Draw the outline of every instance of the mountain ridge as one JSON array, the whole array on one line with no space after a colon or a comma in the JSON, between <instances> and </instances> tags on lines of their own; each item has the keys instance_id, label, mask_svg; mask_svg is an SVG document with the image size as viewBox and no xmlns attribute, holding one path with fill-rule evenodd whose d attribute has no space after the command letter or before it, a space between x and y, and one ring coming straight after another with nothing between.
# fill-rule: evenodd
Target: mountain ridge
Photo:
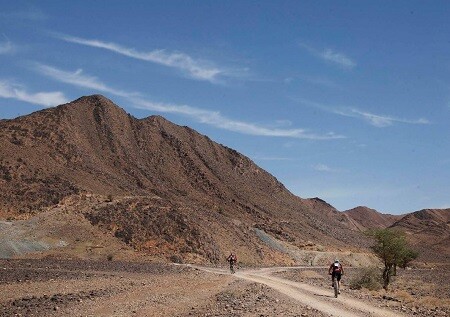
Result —
<instances>
[{"instance_id":1,"label":"mountain ridge","mask_svg":"<svg viewBox=\"0 0 450 317\"><path fill-rule=\"evenodd\" d=\"M80 213L94 225L138 250L184 261L216 261L231 250L238 250L249 263L291 263L292 258L279 250L274 250L255 231L262 230L272 238L291 245L299 250L366 250L371 241L353 228L346 215L319 198L303 199L292 194L278 180L247 157L228 147L219 144L190 128L176 125L160 116L151 116L138 120L101 94L82 97L70 103L32 113L15 119L0 121L0 217L26 217L50 209L65 208L66 212Z\"/></svg>"}]
</instances>

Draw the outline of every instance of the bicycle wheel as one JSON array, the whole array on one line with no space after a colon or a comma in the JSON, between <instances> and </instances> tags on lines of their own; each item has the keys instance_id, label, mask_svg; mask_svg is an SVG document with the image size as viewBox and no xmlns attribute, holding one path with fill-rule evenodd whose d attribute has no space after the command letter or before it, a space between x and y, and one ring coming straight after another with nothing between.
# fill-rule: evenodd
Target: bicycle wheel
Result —
<instances>
[{"instance_id":1,"label":"bicycle wheel","mask_svg":"<svg viewBox=\"0 0 450 317\"><path fill-rule=\"evenodd\" d=\"M337 298L339 293L339 284L337 280L336 280L333 282L334 286L334 292L335 298Z\"/></svg>"}]
</instances>

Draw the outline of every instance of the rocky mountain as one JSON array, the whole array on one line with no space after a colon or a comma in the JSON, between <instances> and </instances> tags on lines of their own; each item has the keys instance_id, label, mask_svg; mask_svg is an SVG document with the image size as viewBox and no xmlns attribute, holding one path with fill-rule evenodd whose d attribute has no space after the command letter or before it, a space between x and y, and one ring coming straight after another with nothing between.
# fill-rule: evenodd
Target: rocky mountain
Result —
<instances>
[{"instance_id":1,"label":"rocky mountain","mask_svg":"<svg viewBox=\"0 0 450 317\"><path fill-rule=\"evenodd\" d=\"M251 264L287 264L300 261L312 261L319 251L347 252L366 249L370 242L361 232L367 228L392 226L407 231L415 245L429 246L424 248L428 255L433 249L445 255L448 248L448 210L425 210L403 217L381 214L363 206L341 213L321 198L302 199L292 194L274 177L259 167L247 157L198 133L190 128L176 125L159 116L136 119L104 96L94 95L80 98L70 103L9 120L0 120L0 219L23 219L22 227L28 238L24 246L60 243L64 240L75 253L80 247L76 245L82 243L90 252L101 243L105 253L123 245L151 256L181 262L218 262L232 250L238 253L241 261ZM41 241L28 241L38 229ZM19 241L13 241L14 245L24 245ZM118 240L108 242L106 237ZM44 234L52 228L50 236Z\"/></svg>"},{"instance_id":2,"label":"rocky mountain","mask_svg":"<svg viewBox=\"0 0 450 317\"><path fill-rule=\"evenodd\" d=\"M248 158L232 149L219 144L189 128L176 125L159 116L137 119L130 115L103 96L95 95L78 99L70 103L36 112L16 119L0 121L0 216L22 218L51 209L64 208L66 213L74 212L81 213L95 226L122 240L136 249L174 259L192 261L217 261L231 250L236 250L249 263L283 263L291 261L287 255L273 248L257 234L263 232L275 240L287 243L300 249L321 250L355 249L366 246L368 241L342 221L342 215L320 199L307 200L294 196L274 177L256 165Z\"/></svg>"},{"instance_id":3,"label":"rocky mountain","mask_svg":"<svg viewBox=\"0 0 450 317\"><path fill-rule=\"evenodd\" d=\"M389 227L404 231L409 239L415 247L421 254L421 258L428 261L432 261L436 258L440 259L442 263L450 263L450 208L445 209L425 209L408 214Z\"/></svg>"},{"instance_id":4,"label":"rocky mountain","mask_svg":"<svg viewBox=\"0 0 450 317\"><path fill-rule=\"evenodd\" d=\"M396 215L384 214L370 208L362 206L359 206L352 209L343 212L347 219L350 225L354 228L361 231L365 231L369 229L380 228L388 228L403 217L403 215Z\"/></svg>"},{"instance_id":5,"label":"rocky mountain","mask_svg":"<svg viewBox=\"0 0 450 317\"><path fill-rule=\"evenodd\" d=\"M419 251L419 259L426 262L450 263L450 209L426 209L402 215L397 215L383 214L373 209L361 206L342 212L347 218L349 225L355 229L363 232L370 229L385 228L400 230L406 233L406 237L411 244L413 248Z\"/></svg>"}]
</instances>

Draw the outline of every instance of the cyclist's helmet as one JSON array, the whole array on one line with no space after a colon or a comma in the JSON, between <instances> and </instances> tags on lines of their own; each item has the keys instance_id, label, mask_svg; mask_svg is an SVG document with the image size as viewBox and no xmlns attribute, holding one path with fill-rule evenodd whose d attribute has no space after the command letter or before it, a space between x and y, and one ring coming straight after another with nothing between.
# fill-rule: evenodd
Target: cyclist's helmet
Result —
<instances>
[{"instance_id":1,"label":"cyclist's helmet","mask_svg":"<svg viewBox=\"0 0 450 317\"><path fill-rule=\"evenodd\" d=\"M334 263L339 263L339 259L335 259Z\"/></svg>"}]
</instances>

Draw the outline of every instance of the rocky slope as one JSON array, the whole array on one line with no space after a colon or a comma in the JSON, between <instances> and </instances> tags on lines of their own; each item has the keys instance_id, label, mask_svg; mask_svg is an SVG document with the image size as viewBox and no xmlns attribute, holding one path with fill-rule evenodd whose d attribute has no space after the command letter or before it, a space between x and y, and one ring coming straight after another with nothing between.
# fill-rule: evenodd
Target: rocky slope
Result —
<instances>
[{"instance_id":1,"label":"rocky slope","mask_svg":"<svg viewBox=\"0 0 450 317\"><path fill-rule=\"evenodd\" d=\"M424 209L407 215L393 224L390 228L398 229L406 232L408 238L412 243L416 249L420 251L422 260L434 262L437 258L441 262L446 263L450 263L450 209Z\"/></svg>"},{"instance_id":2,"label":"rocky slope","mask_svg":"<svg viewBox=\"0 0 450 317\"><path fill-rule=\"evenodd\" d=\"M449 263L450 259L450 209L426 209L414 212L404 215L395 215L383 214L367 207L358 207L342 212L347 219L349 226L355 229L363 232L371 229L384 228L388 228L405 232L407 237L413 248L419 251L419 260L427 262L432 262Z\"/></svg>"},{"instance_id":3,"label":"rocky slope","mask_svg":"<svg viewBox=\"0 0 450 317\"><path fill-rule=\"evenodd\" d=\"M139 250L161 254L173 260L216 262L231 250L238 251L242 260L252 263L291 263L291 257L270 247L255 234L255 229L262 230L275 238L289 243L298 248L332 250L365 247L368 241L348 225L334 208L319 200L305 200L293 195L275 178L238 152L217 143L187 127L176 126L158 115L137 120L103 96L96 95L81 98L70 103L14 119L0 121L0 216L25 218L32 214L64 207L65 212L80 212L94 225Z\"/></svg>"},{"instance_id":4,"label":"rocky slope","mask_svg":"<svg viewBox=\"0 0 450 317\"><path fill-rule=\"evenodd\" d=\"M370 208L362 206L359 206L352 209L343 212L351 226L358 230L364 231L369 229L380 228L385 228L389 227L397 221L401 219L404 215L396 215L384 214Z\"/></svg>"}]
</instances>

